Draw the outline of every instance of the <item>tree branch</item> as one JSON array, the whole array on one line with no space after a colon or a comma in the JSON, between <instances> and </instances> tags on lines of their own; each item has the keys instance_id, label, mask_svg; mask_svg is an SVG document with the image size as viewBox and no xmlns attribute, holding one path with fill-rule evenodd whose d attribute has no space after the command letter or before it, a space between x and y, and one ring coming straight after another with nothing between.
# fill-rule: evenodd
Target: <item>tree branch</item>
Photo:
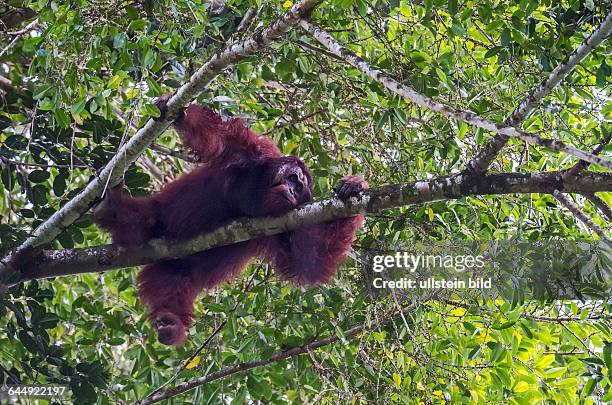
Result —
<instances>
[{"instance_id":1,"label":"tree branch","mask_svg":"<svg viewBox=\"0 0 612 405\"><path fill-rule=\"evenodd\" d=\"M556 189L574 193L612 191L612 173L586 172L577 178L563 179L563 172L540 172L536 173L507 173L491 175L461 174L413 183L389 185L371 189L346 202L333 198L311 203L280 217L269 218L241 218L212 232L185 241L173 242L154 240L142 246L130 248L122 248L115 245L104 245L91 248L81 248L41 251L26 255L16 267L10 285L29 280L93 272L102 272L121 268L141 265L164 259L184 257L204 250L257 238L286 232L299 227L354 215L360 213L378 213L383 210L407 205L479 195L530 193L551 193Z\"/></svg>"},{"instance_id":2,"label":"tree branch","mask_svg":"<svg viewBox=\"0 0 612 405\"><path fill-rule=\"evenodd\" d=\"M1 15L0 16L0 32L4 31L17 26L26 21L34 17L37 13L33 10L28 7L22 7L13 9ZM10 35L18 35L24 31L24 30L17 31L19 32L7 33Z\"/></svg>"},{"instance_id":3,"label":"tree branch","mask_svg":"<svg viewBox=\"0 0 612 405\"><path fill-rule=\"evenodd\" d=\"M612 170L612 162L608 160L565 144L559 141L542 138L532 133L525 132L507 123L501 125L482 118L470 111L456 110L423 95L408 86L402 84L386 73L371 66L365 61L339 43L323 30L312 23L304 20L299 24L316 39L333 53L365 74L378 82L391 91L419 105L430 109L447 117L459 120L505 137L514 137L552 149L564 152L586 161ZM531 106L532 102L523 104ZM526 108L518 106L522 111Z\"/></svg>"},{"instance_id":4,"label":"tree branch","mask_svg":"<svg viewBox=\"0 0 612 405\"><path fill-rule=\"evenodd\" d=\"M600 236L603 241L611 247L612 247L612 242L608 237L603 229L599 226L575 204L565 195L558 190L554 190L553 195L560 203L569 209L572 214L594 232ZM590 163L581 160L563 174L562 179L566 181L579 175L587 169ZM593 155L598 155L609 142L612 137L612 134L607 134L602 141L593 151ZM593 192L589 194L598 199ZM588 195L589 193L582 193Z\"/></svg>"},{"instance_id":5,"label":"tree branch","mask_svg":"<svg viewBox=\"0 0 612 405\"><path fill-rule=\"evenodd\" d=\"M604 215L608 222L612 222L612 210L605 201L593 193L582 193L584 197L588 199L594 206L598 208L600 212Z\"/></svg>"},{"instance_id":6,"label":"tree branch","mask_svg":"<svg viewBox=\"0 0 612 405\"><path fill-rule=\"evenodd\" d=\"M249 7L243 16L236 30L235 34L239 34L246 30L250 25L253 19L257 14L258 12L256 8L254 7Z\"/></svg>"},{"instance_id":7,"label":"tree branch","mask_svg":"<svg viewBox=\"0 0 612 405\"><path fill-rule=\"evenodd\" d=\"M17 42L23 34L30 31L36 27L39 23L38 19L36 19L29 24L22 30L21 30L17 33L9 44L1 51L0 52L0 58L10 50Z\"/></svg>"},{"instance_id":8,"label":"tree branch","mask_svg":"<svg viewBox=\"0 0 612 405\"><path fill-rule=\"evenodd\" d=\"M581 159L579 162L578 162L564 174L564 178L573 177L578 175L589 167L590 163ZM612 138L612 133L607 133L601 141L596 148L592 152L593 155L599 155Z\"/></svg>"},{"instance_id":9,"label":"tree branch","mask_svg":"<svg viewBox=\"0 0 612 405\"><path fill-rule=\"evenodd\" d=\"M19 246L15 252L18 252L50 242L60 233L82 215L102 193L107 185L116 185L121 179L126 168L139 157L157 136L163 132L180 113L188 103L192 101L216 76L235 63L255 53L266 46L271 41L279 37L290 27L298 23L301 18L307 17L310 13L322 0L302 0L277 19L268 27L256 33L251 37L243 41L235 43L216 53L190 78L189 82L180 87L167 104L167 112L157 120L150 119L117 153L99 174L95 180L88 184L86 188L55 213L35 230L32 236ZM0 280L6 275L9 258L4 258L0 265Z\"/></svg>"},{"instance_id":10,"label":"tree branch","mask_svg":"<svg viewBox=\"0 0 612 405\"><path fill-rule=\"evenodd\" d=\"M553 194L556 199L563 205L568 208L573 215L582 222L590 229L600 237L608 246L612 248L612 240L610 240L603 229L600 227L590 218L575 204L565 195L558 190L554 190Z\"/></svg>"},{"instance_id":11,"label":"tree branch","mask_svg":"<svg viewBox=\"0 0 612 405\"><path fill-rule=\"evenodd\" d=\"M519 315L523 318L531 319L540 322L585 322L605 320L612 320L612 316L607 316L603 315L599 316L588 316L584 319L580 317L566 317L560 316L556 317L542 316L522 313L524 314Z\"/></svg>"},{"instance_id":12,"label":"tree branch","mask_svg":"<svg viewBox=\"0 0 612 405\"><path fill-rule=\"evenodd\" d=\"M0 90L7 92L11 91L12 92L16 92L21 93L24 91L23 90L14 86L9 78L2 76L0 76Z\"/></svg>"},{"instance_id":13,"label":"tree branch","mask_svg":"<svg viewBox=\"0 0 612 405\"><path fill-rule=\"evenodd\" d=\"M193 163L197 163L196 159L188 154L180 151L173 150L164 146L157 144L151 144L149 148L159 153L180 159L186 162Z\"/></svg>"},{"instance_id":14,"label":"tree branch","mask_svg":"<svg viewBox=\"0 0 612 405\"><path fill-rule=\"evenodd\" d=\"M163 154L178 158L191 163L196 161L186 153L183 153L179 151L175 151L158 144L153 143L149 146L150 149ZM111 108L117 117L121 122L125 123L125 119L123 116L123 111L118 107L115 104L111 103ZM133 128L137 131L138 129L131 123L132 128Z\"/></svg>"},{"instance_id":15,"label":"tree branch","mask_svg":"<svg viewBox=\"0 0 612 405\"><path fill-rule=\"evenodd\" d=\"M505 125L518 126L535 108L539 102L543 99L563 80L571 73L574 69L591 51L605 40L612 32L612 13L609 13L603 23L570 55L560 64L536 87L530 91L528 95L524 100L504 122ZM475 158L470 161L468 165L468 169L482 173L488 169L493 160L509 140L508 136L498 133L485 145Z\"/></svg>"}]
</instances>

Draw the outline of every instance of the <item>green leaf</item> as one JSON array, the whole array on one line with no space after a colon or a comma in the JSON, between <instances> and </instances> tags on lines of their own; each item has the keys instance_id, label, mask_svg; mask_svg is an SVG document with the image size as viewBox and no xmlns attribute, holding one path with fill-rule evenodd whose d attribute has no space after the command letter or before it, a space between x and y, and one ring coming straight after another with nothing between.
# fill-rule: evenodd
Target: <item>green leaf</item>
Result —
<instances>
[{"instance_id":1,"label":"green leaf","mask_svg":"<svg viewBox=\"0 0 612 405\"><path fill-rule=\"evenodd\" d=\"M427 53L420 51L412 51L410 54L410 58L414 61L412 62L418 63L430 61L429 55Z\"/></svg>"},{"instance_id":2,"label":"green leaf","mask_svg":"<svg viewBox=\"0 0 612 405\"><path fill-rule=\"evenodd\" d=\"M116 73L109 81L107 85L108 89L117 89L121 84L125 77L125 72L120 71L117 75Z\"/></svg>"},{"instance_id":3,"label":"green leaf","mask_svg":"<svg viewBox=\"0 0 612 405\"><path fill-rule=\"evenodd\" d=\"M33 323L37 326L44 329L49 329L53 328L58 325L59 320L58 316L56 314L50 313L45 313L43 316L35 320L33 320Z\"/></svg>"},{"instance_id":4,"label":"green leaf","mask_svg":"<svg viewBox=\"0 0 612 405\"><path fill-rule=\"evenodd\" d=\"M126 45L127 41L127 38L125 33L119 33L114 37L113 42L113 48L118 49L122 48Z\"/></svg>"},{"instance_id":5,"label":"green leaf","mask_svg":"<svg viewBox=\"0 0 612 405\"><path fill-rule=\"evenodd\" d=\"M502 32L500 39L500 42L502 47L508 47L511 43L511 39L510 30L507 28L505 28Z\"/></svg>"},{"instance_id":6,"label":"green leaf","mask_svg":"<svg viewBox=\"0 0 612 405\"><path fill-rule=\"evenodd\" d=\"M53 183L53 192L56 197L61 197L64 193L66 189L66 184L67 174L61 173L60 173L54 178Z\"/></svg>"},{"instance_id":7,"label":"green leaf","mask_svg":"<svg viewBox=\"0 0 612 405\"><path fill-rule=\"evenodd\" d=\"M494 46L494 47L490 49L485 53L484 57L486 58L490 58L496 55L500 52L501 48L502 47L496 46Z\"/></svg>"},{"instance_id":8,"label":"green leaf","mask_svg":"<svg viewBox=\"0 0 612 405\"><path fill-rule=\"evenodd\" d=\"M501 330L509 328L515 324L517 322L514 320L512 321L508 321L498 326L494 326L494 329Z\"/></svg>"},{"instance_id":9,"label":"green leaf","mask_svg":"<svg viewBox=\"0 0 612 405\"><path fill-rule=\"evenodd\" d=\"M54 112L54 116L57 121L58 125L63 128L68 128L70 125L70 119L63 109L59 108L57 108L52 112Z\"/></svg>"},{"instance_id":10,"label":"green leaf","mask_svg":"<svg viewBox=\"0 0 612 405\"><path fill-rule=\"evenodd\" d=\"M607 85L607 77L612 75L612 67L608 66L605 59L604 59L599 67L596 72L596 85L600 87L603 87Z\"/></svg>"},{"instance_id":11,"label":"green leaf","mask_svg":"<svg viewBox=\"0 0 612 405\"><path fill-rule=\"evenodd\" d=\"M151 79L153 78L148 78L150 79L147 79L147 85L149 90L147 94L148 95L152 97L162 96L163 91L161 87L156 80Z\"/></svg>"},{"instance_id":12,"label":"green leaf","mask_svg":"<svg viewBox=\"0 0 612 405\"><path fill-rule=\"evenodd\" d=\"M273 72L271 70L268 65L263 65L261 69L261 75L264 80L270 81L274 80L275 77Z\"/></svg>"},{"instance_id":13,"label":"green leaf","mask_svg":"<svg viewBox=\"0 0 612 405\"><path fill-rule=\"evenodd\" d=\"M86 104L86 99L87 98L83 97L73 104L72 103L71 109L72 116L77 118L84 109Z\"/></svg>"},{"instance_id":14,"label":"green leaf","mask_svg":"<svg viewBox=\"0 0 612 405\"><path fill-rule=\"evenodd\" d=\"M32 197L31 201L37 206L43 206L47 204L48 200L47 193L48 193L48 189L44 186L39 184L32 187Z\"/></svg>"},{"instance_id":15,"label":"green leaf","mask_svg":"<svg viewBox=\"0 0 612 405\"><path fill-rule=\"evenodd\" d=\"M71 389L74 396L76 397L77 403L82 404L87 404L96 403L97 395L93 387L90 383L86 381L81 381L83 382L77 383L74 386L71 382Z\"/></svg>"},{"instance_id":16,"label":"green leaf","mask_svg":"<svg viewBox=\"0 0 612 405\"><path fill-rule=\"evenodd\" d=\"M247 385L249 392L254 399L263 400L271 398L272 392L270 385L257 379L255 376L251 375L247 378Z\"/></svg>"},{"instance_id":17,"label":"green leaf","mask_svg":"<svg viewBox=\"0 0 612 405\"><path fill-rule=\"evenodd\" d=\"M148 49L145 54L143 61L143 63L145 67L150 67L154 62L156 57L156 53L152 49Z\"/></svg>"},{"instance_id":18,"label":"green leaf","mask_svg":"<svg viewBox=\"0 0 612 405\"><path fill-rule=\"evenodd\" d=\"M395 388L399 389L401 386L402 379L400 375L401 374L395 373L394 372L392 376L393 378Z\"/></svg>"},{"instance_id":19,"label":"green leaf","mask_svg":"<svg viewBox=\"0 0 612 405\"><path fill-rule=\"evenodd\" d=\"M451 26L451 30L455 35L460 36L464 36L466 35L466 31L461 22L459 19L454 19L453 22Z\"/></svg>"},{"instance_id":20,"label":"green leaf","mask_svg":"<svg viewBox=\"0 0 612 405\"><path fill-rule=\"evenodd\" d=\"M578 386L578 379L576 378L570 378L563 380L555 385L559 388L576 388L574 387Z\"/></svg>"},{"instance_id":21,"label":"green leaf","mask_svg":"<svg viewBox=\"0 0 612 405\"><path fill-rule=\"evenodd\" d=\"M549 355L545 355L538 360L535 364L536 367L542 369L546 368L553 363L555 359L555 355L553 354L547 354Z\"/></svg>"},{"instance_id":22,"label":"green leaf","mask_svg":"<svg viewBox=\"0 0 612 405\"><path fill-rule=\"evenodd\" d=\"M36 342L33 337L28 334L25 330L21 330L18 335L20 341L29 352L33 354L37 354L38 352L38 346Z\"/></svg>"},{"instance_id":23,"label":"green leaf","mask_svg":"<svg viewBox=\"0 0 612 405\"><path fill-rule=\"evenodd\" d=\"M557 378L565 374L567 370L567 367L556 367L545 370L544 374L546 378Z\"/></svg>"},{"instance_id":24,"label":"green leaf","mask_svg":"<svg viewBox=\"0 0 612 405\"><path fill-rule=\"evenodd\" d=\"M607 341L605 342L604 343L603 354L605 365L609 372L612 371L612 342Z\"/></svg>"},{"instance_id":25,"label":"green leaf","mask_svg":"<svg viewBox=\"0 0 612 405\"><path fill-rule=\"evenodd\" d=\"M287 59L282 59L282 60L278 62L275 66L275 71L277 75L284 79L290 77L291 75L295 70L295 66L293 62Z\"/></svg>"},{"instance_id":26,"label":"green leaf","mask_svg":"<svg viewBox=\"0 0 612 405\"><path fill-rule=\"evenodd\" d=\"M491 354L490 355L489 360L493 363L497 362L501 357L504 354L505 350L502 344L498 342L490 342L487 344L491 350Z\"/></svg>"},{"instance_id":27,"label":"green leaf","mask_svg":"<svg viewBox=\"0 0 612 405\"><path fill-rule=\"evenodd\" d=\"M525 392L528 391L529 387L529 385L528 383L524 381L520 381L514 386L513 391L519 393Z\"/></svg>"},{"instance_id":28,"label":"green leaf","mask_svg":"<svg viewBox=\"0 0 612 405\"><path fill-rule=\"evenodd\" d=\"M28 176L28 178L31 182L36 183L42 183L49 179L50 175L50 173L46 171L41 169L39 169L32 171Z\"/></svg>"},{"instance_id":29,"label":"green leaf","mask_svg":"<svg viewBox=\"0 0 612 405\"><path fill-rule=\"evenodd\" d=\"M63 231L65 232L60 233L56 238L63 248L70 248L74 247L74 244L71 237L69 232Z\"/></svg>"},{"instance_id":30,"label":"green leaf","mask_svg":"<svg viewBox=\"0 0 612 405\"><path fill-rule=\"evenodd\" d=\"M49 84L45 84L47 85L42 85L38 87L37 87L32 96L34 100L39 100L45 96L52 88L53 90L53 85Z\"/></svg>"},{"instance_id":31,"label":"green leaf","mask_svg":"<svg viewBox=\"0 0 612 405\"><path fill-rule=\"evenodd\" d=\"M0 130L7 128L12 125L12 121L11 118L3 115L0 115Z\"/></svg>"},{"instance_id":32,"label":"green leaf","mask_svg":"<svg viewBox=\"0 0 612 405\"><path fill-rule=\"evenodd\" d=\"M143 113L149 116L157 118L161 116L161 112L158 107L154 104L148 103L143 106Z\"/></svg>"},{"instance_id":33,"label":"green leaf","mask_svg":"<svg viewBox=\"0 0 612 405\"><path fill-rule=\"evenodd\" d=\"M581 393L581 397L584 398L590 396L593 392L597 384L597 380L593 378L590 378L584 386Z\"/></svg>"},{"instance_id":34,"label":"green leaf","mask_svg":"<svg viewBox=\"0 0 612 405\"><path fill-rule=\"evenodd\" d=\"M20 215L21 215L26 218L33 218L36 216L34 212L35 211L33 211L29 209L22 209L19 211Z\"/></svg>"}]
</instances>

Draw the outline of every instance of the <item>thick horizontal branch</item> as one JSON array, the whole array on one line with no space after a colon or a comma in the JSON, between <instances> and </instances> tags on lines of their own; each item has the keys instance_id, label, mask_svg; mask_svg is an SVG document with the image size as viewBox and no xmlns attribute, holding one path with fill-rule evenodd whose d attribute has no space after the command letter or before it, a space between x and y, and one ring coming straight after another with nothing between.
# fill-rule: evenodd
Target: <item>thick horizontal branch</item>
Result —
<instances>
[{"instance_id":1,"label":"thick horizontal branch","mask_svg":"<svg viewBox=\"0 0 612 405\"><path fill-rule=\"evenodd\" d=\"M553 89L572 72L575 68L589 53L606 39L612 32L612 13L609 13L604 21L573 53L568 56L566 60L557 66L539 85L532 89L524 100L504 122L505 125L514 126L518 126ZM508 136L501 134L496 134L468 164L468 169L478 172L485 172L488 168L493 160L509 140Z\"/></svg>"},{"instance_id":2,"label":"thick horizontal branch","mask_svg":"<svg viewBox=\"0 0 612 405\"><path fill-rule=\"evenodd\" d=\"M184 257L204 250L270 235L282 233L299 227L354 215L360 213L378 213L383 210L407 205L479 195L534 193L553 193L555 189L570 193L584 193L604 191L612 191L612 173L586 172L577 178L563 179L563 172L542 172L538 173L506 173L493 175L461 174L413 183L390 185L371 189L345 203L335 198L323 200L306 205L283 216L271 218L242 218L212 232L186 241L172 243L159 240L154 240L143 246L126 249L111 244L97 247L42 251L27 259L22 267L26 271L16 275L13 284L28 280L92 272L99 272L151 263L158 260Z\"/></svg>"},{"instance_id":3,"label":"thick horizontal branch","mask_svg":"<svg viewBox=\"0 0 612 405\"><path fill-rule=\"evenodd\" d=\"M400 83L388 74L371 66L365 61L339 43L326 32L312 23L304 20L299 24L322 44L334 54L361 71L368 76L377 81L389 90L419 105L439 113L447 117L462 121L494 133L517 138L556 150L564 152L591 163L607 168L612 170L612 162L607 159L582 151L574 147L566 145L560 141L545 139L531 133L524 132L513 126L506 124L499 124L482 118L472 112L453 109L442 103L436 101L417 92L413 89ZM522 111L528 107L522 107Z\"/></svg>"},{"instance_id":4,"label":"thick horizontal branch","mask_svg":"<svg viewBox=\"0 0 612 405\"><path fill-rule=\"evenodd\" d=\"M156 137L163 132L178 115L185 106L190 102L219 74L232 65L264 48L268 43L282 35L287 29L298 23L300 19L309 15L313 8L319 4L322 0L302 0L269 26L243 41L231 45L224 50L219 51L194 74L187 83L180 87L173 97L168 101L166 114L158 120L150 119L117 153L100 173L96 179L87 185L85 189L71 200L36 229L31 237L26 240L16 251L20 251L33 247L40 246L53 240L61 231L65 229L81 216L103 192L107 185L115 185L120 181L126 168L140 156ZM0 281L6 271L6 264L11 260L6 257L0 265Z\"/></svg>"}]
</instances>

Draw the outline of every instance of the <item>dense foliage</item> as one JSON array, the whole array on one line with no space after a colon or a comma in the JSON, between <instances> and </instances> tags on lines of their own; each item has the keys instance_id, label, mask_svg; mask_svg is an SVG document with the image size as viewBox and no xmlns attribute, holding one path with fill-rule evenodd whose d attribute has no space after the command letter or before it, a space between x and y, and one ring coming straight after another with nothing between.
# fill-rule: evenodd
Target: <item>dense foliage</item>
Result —
<instances>
[{"instance_id":1,"label":"dense foliage","mask_svg":"<svg viewBox=\"0 0 612 405\"><path fill-rule=\"evenodd\" d=\"M371 294L366 266L350 259L333 285L303 291L275 279L265 263L251 265L242 280L200 297L197 304L198 319L184 348L167 348L156 342L134 290L135 269L64 277L12 287L0 300L0 383L69 383L75 403L128 403L144 397L179 373L172 383L186 381L237 363L268 358L274 353L329 336L338 336L340 341L311 352L211 382L175 399L177 403L241 403L252 400L276 403L365 403L378 400L406 403L591 403L611 401L612 342L608 302L547 302L448 299L421 302L403 316L377 323L415 297ZM18 8L27 6L33 15L0 35L0 130L0 253L4 254L85 187L132 133L158 111L153 99L180 86L203 63L227 43L251 35L293 5L290 1L231 0L213 12L207 0L91 1L10 0L0 7L0 19ZM423 180L460 171L492 135L433 113L395 95L336 58L297 27L262 53L244 60L220 75L197 100L224 113L245 118L256 131L272 136L284 152L304 158L316 177L315 194L324 197L343 174L361 174L373 185ZM319 6L312 19L369 62L426 95L501 123L535 84L583 42L611 9L605 0L440 1L389 1L335 0ZM355 247L356 257L399 247L411 240L570 239L595 237L548 193L467 198L412 206L369 216ZM521 127L590 151L612 130L610 41L594 50ZM156 149L150 149L125 173L125 184L133 195L147 194L189 169L190 163ZM541 171L567 169L577 160L513 139L494 163L492 171ZM53 244L53 248L95 246L110 241L85 215L65 230ZM599 226L607 226L592 204L579 195L575 201ZM168 130L156 143L171 150L180 150L177 134ZM372 327L356 338L343 332L364 322ZM236 29L250 8L258 11L251 23ZM25 33L18 32L36 18L37 22ZM606 203L612 202L610 193L598 194ZM205 348L184 364L201 345Z\"/></svg>"}]
</instances>

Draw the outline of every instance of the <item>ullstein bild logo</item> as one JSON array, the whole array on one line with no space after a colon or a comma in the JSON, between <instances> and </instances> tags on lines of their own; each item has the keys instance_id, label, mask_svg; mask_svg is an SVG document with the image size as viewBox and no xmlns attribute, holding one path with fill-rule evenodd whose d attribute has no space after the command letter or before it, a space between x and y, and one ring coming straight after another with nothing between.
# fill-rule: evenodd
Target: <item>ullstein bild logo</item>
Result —
<instances>
[{"instance_id":1,"label":"ullstein bild logo","mask_svg":"<svg viewBox=\"0 0 612 405\"><path fill-rule=\"evenodd\" d=\"M373 257L372 268L375 273L392 272L409 273L411 277L387 278L379 277L373 278L373 287L379 289L484 289L490 289L492 285L491 277L468 277L464 272L483 269L486 259L481 255L434 255L414 254L407 252L397 252L393 255L378 255ZM445 270L452 274L441 276L433 276L425 278L417 277L417 271L431 273L432 271ZM453 276L460 273L463 277Z\"/></svg>"},{"instance_id":2,"label":"ullstein bild logo","mask_svg":"<svg viewBox=\"0 0 612 405\"><path fill-rule=\"evenodd\" d=\"M424 280L417 280L412 278L404 277L393 280L386 280L380 277L373 279L373 286L378 289L463 289L490 289L492 286L492 279L480 277L463 280L456 278L450 279L430 277Z\"/></svg>"}]
</instances>

